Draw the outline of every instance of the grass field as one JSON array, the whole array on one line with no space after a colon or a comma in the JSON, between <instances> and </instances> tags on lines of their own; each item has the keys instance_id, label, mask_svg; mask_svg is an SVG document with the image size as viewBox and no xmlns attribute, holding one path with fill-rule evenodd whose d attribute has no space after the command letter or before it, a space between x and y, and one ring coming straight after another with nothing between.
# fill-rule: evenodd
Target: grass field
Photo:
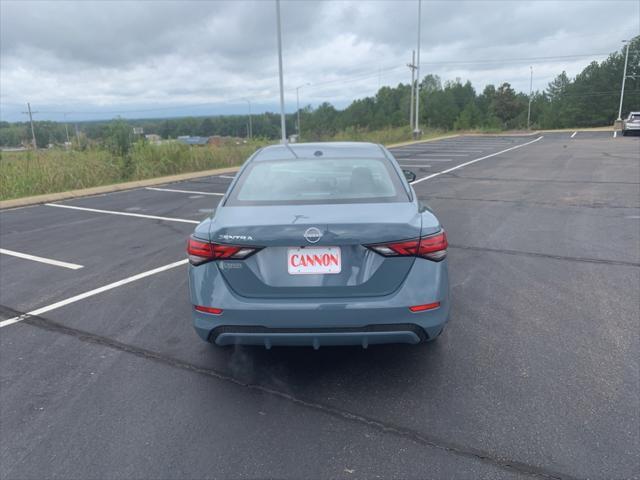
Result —
<instances>
[{"instance_id":1,"label":"grass field","mask_svg":"<svg viewBox=\"0 0 640 480\"><path fill-rule=\"evenodd\" d=\"M142 143L136 144L128 155L120 157L100 148L82 151L69 151L58 149L18 152L2 152L0 159L0 201L27 196L100 186L127 181L147 179L162 176L239 165L261 145L257 143L216 147L191 147L176 143L153 145Z\"/></svg>"}]
</instances>

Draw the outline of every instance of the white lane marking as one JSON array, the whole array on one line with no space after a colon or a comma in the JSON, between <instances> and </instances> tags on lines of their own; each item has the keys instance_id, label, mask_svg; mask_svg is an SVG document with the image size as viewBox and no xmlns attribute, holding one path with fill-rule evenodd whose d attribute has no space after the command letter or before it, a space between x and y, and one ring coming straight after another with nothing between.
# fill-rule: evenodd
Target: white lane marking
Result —
<instances>
[{"instance_id":1,"label":"white lane marking","mask_svg":"<svg viewBox=\"0 0 640 480\"><path fill-rule=\"evenodd\" d=\"M426 159L412 158L407 158L399 160L399 163L408 162L418 162L422 161L429 162L450 162L453 160L451 159L438 159L430 158Z\"/></svg>"},{"instance_id":2,"label":"white lane marking","mask_svg":"<svg viewBox=\"0 0 640 480\"><path fill-rule=\"evenodd\" d=\"M414 185L423 181L439 176L464 167L483 160L517 149L531 144L540 140L544 137L541 136L532 141L514 146L507 149L478 158L464 163L443 171L434 173L432 174L414 181L410 184Z\"/></svg>"},{"instance_id":3,"label":"white lane marking","mask_svg":"<svg viewBox=\"0 0 640 480\"><path fill-rule=\"evenodd\" d=\"M513 145L513 142L499 142L495 143L481 142L469 142L467 143L448 144L442 143L432 144L419 147L409 147L393 148L389 150L394 151L410 151L430 149L447 148L458 149L456 148L466 149L471 148L475 149L483 147L501 146L508 145Z\"/></svg>"},{"instance_id":4,"label":"white lane marking","mask_svg":"<svg viewBox=\"0 0 640 480\"><path fill-rule=\"evenodd\" d=\"M613 134L613 138L616 138L617 135L617 131L614 131Z\"/></svg>"},{"instance_id":5,"label":"white lane marking","mask_svg":"<svg viewBox=\"0 0 640 480\"><path fill-rule=\"evenodd\" d=\"M393 151L406 152L413 152L435 150L460 150L465 151L470 149L474 150L478 150L480 146L476 145L463 146L445 145L436 145L425 148L407 149L396 149Z\"/></svg>"},{"instance_id":6,"label":"white lane marking","mask_svg":"<svg viewBox=\"0 0 640 480\"><path fill-rule=\"evenodd\" d=\"M444 151L439 153L435 152L431 153L417 153L411 154L411 156L410 157L431 157L429 156L436 157L464 157L469 156L468 154L464 154L458 153L455 154ZM405 158L409 158L409 157L403 157Z\"/></svg>"},{"instance_id":7,"label":"white lane marking","mask_svg":"<svg viewBox=\"0 0 640 480\"><path fill-rule=\"evenodd\" d=\"M225 194L223 193L208 192L174 189L163 188L153 187L145 187L146 190L158 191L167 192L182 193L202 195L222 196Z\"/></svg>"},{"instance_id":8,"label":"white lane marking","mask_svg":"<svg viewBox=\"0 0 640 480\"><path fill-rule=\"evenodd\" d=\"M235 178L235 176L219 175L220 178L233 179Z\"/></svg>"},{"instance_id":9,"label":"white lane marking","mask_svg":"<svg viewBox=\"0 0 640 480\"><path fill-rule=\"evenodd\" d=\"M40 315L87 298L116 288L133 282L149 276L169 270L187 263L189 259L185 259L141 273L83 293L66 299L44 307L39 308L22 315L4 320L0 322L0 328L8 326L19 322L31 316L35 316Z\"/></svg>"},{"instance_id":10,"label":"white lane marking","mask_svg":"<svg viewBox=\"0 0 640 480\"><path fill-rule=\"evenodd\" d=\"M82 265L65 262L46 258L37 256L0 248L0 254L3 254L47 264L75 270L83 268Z\"/></svg>"},{"instance_id":11,"label":"white lane marking","mask_svg":"<svg viewBox=\"0 0 640 480\"><path fill-rule=\"evenodd\" d=\"M52 207L63 208L100 213L115 215L126 216L159 220L178 222L184 223L199 224L200 221L167 217L149 215L125 212L105 210L82 207L75 206L50 203L46 203L43 205Z\"/></svg>"},{"instance_id":12,"label":"white lane marking","mask_svg":"<svg viewBox=\"0 0 640 480\"><path fill-rule=\"evenodd\" d=\"M578 132L576 131L574 132L573 133L570 138L574 138Z\"/></svg>"},{"instance_id":13,"label":"white lane marking","mask_svg":"<svg viewBox=\"0 0 640 480\"><path fill-rule=\"evenodd\" d=\"M464 150L457 149L453 150L431 150L423 152L415 152L411 155L415 155L419 156L423 155L446 156L467 156L470 154L480 153L487 150Z\"/></svg>"}]
</instances>

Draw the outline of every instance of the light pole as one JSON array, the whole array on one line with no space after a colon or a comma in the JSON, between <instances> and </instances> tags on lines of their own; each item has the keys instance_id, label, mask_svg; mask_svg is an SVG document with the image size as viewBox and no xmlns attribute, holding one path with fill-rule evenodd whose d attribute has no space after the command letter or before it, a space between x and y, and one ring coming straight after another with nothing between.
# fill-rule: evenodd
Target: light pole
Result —
<instances>
[{"instance_id":1,"label":"light pole","mask_svg":"<svg viewBox=\"0 0 640 480\"><path fill-rule=\"evenodd\" d=\"M529 100L528 105L527 126L527 130L531 129L530 128L531 105L532 101L532 87L533 69L531 65L530 68L530 85Z\"/></svg>"},{"instance_id":2,"label":"light pole","mask_svg":"<svg viewBox=\"0 0 640 480\"><path fill-rule=\"evenodd\" d=\"M280 0L276 0L277 33L278 54L279 72L280 101L281 119L281 142L285 144L287 143L286 128L284 105L283 70L282 65L282 48L281 31L280 8Z\"/></svg>"},{"instance_id":3,"label":"light pole","mask_svg":"<svg viewBox=\"0 0 640 480\"><path fill-rule=\"evenodd\" d=\"M251 101L247 99L244 100L248 103L248 137L251 141L252 137L252 122L251 105Z\"/></svg>"},{"instance_id":4,"label":"light pole","mask_svg":"<svg viewBox=\"0 0 640 480\"><path fill-rule=\"evenodd\" d=\"M627 68L628 57L629 51L629 41L623 39L623 43L626 43L626 50L624 66L622 82L620 98L619 111L617 120L618 122L622 121L621 115L622 113L623 99Z\"/></svg>"},{"instance_id":5,"label":"light pole","mask_svg":"<svg viewBox=\"0 0 640 480\"><path fill-rule=\"evenodd\" d=\"M300 88L311 85L309 84L311 83L306 83L304 84L296 87L296 95L297 117L297 132L298 138L297 140L299 141L301 137L301 125L299 99L299 92Z\"/></svg>"},{"instance_id":6,"label":"light pole","mask_svg":"<svg viewBox=\"0 0 640 480\"><path fill-rule=\"evenodd\" d=\"M414 138L418 139L420 135L419 122L419 115L420 71L420 54L421 32L421 0L418 0L418 28L417 51L416 74L417 80L415 92L415 128L413 134Z\"/></svg>"}]
</instances>

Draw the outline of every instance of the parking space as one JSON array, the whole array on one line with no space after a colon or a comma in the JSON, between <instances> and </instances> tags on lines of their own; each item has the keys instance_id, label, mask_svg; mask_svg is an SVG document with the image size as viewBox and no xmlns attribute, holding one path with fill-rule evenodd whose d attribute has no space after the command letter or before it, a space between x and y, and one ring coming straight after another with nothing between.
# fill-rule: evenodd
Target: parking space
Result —
<instances>
[{"instance_id":1,"label":"parking space","mask_svg":"<svg viewBox=\"0 0 640 480\"><path fill-rule=\"evenodd\" d=\"M214 348L200 341L191 328L185 263L173 265L184 258L184 241L197 222L211 212L231 180L230 175L58 202L67 208L43 205L0 212L1 247L84 266L75 270L0 254L1 321L155 269L153 273L0 328L0 418L4 432L0 441L1 478L54 476L83 478L126 477L200 478L205 476L290 477L312 476L338 478L403 477L508 478L629 478L637 473L640 445L639 325L640 253L640 155L638 138L613 139L609 132L565 132L530 136L463 136L391 149L402 165L418 174L415 193L435 211L449 233L452 310L451 324L437 343L421 346L382 346L366 350L349 348L303 349Z\"/></svg>"},{"instance_id":2,"label":"parking space","mask_svg":"<svg viewBox=\"0 0 640 480\"><path fill-rule=\"evenodd\" d=\"M532 138L527 136L501 137L486 137L459 136L434 142L427 142L398 147L392 149L394 155L403 168L413 170L422 175L444 169L484 155L490 154L525 143Z\"/></svg>"}]
</instances>

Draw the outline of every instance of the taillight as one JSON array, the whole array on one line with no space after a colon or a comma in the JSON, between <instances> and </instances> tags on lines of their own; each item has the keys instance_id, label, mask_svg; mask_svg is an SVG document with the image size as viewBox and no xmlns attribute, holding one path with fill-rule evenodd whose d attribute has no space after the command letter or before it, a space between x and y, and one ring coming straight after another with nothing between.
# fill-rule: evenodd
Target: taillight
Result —
<instances>
[{"instance_id":1,"label":"taillight","mask_svg":"<svg viewBox=\"0 0 640 480\"><path fill-rule=\"evenodd\" d=\"M440 302L433 302L433 303L410 306L409 309L412 312L416 313L435 309L440 307Z\"/></svg>"},{"instance_id":2,"label":"taillight","mask_svg":"<svg viewBox=\"0 0 640 480\"><path fill-rule=\"evenodd\" d=\"M448 244L445 231L443 230L435 234L411 240L372 245L367 245L367 247L386 257L401 256L411 256L425 258L434 261L441 261L446 257Z\"/></svg>"},{"instance_id":3,"label":"taillight","mask_svg":"<svg viewBox=\"0 0 640 480\"><path fill-rule=\"evenodd\" d=\"M223 310L219 308L194 305L195 310L205 313L215 315L221 315L223 312Z\"/></svg>"},{"instance_id":4,"label":"taillight","mask_svg":"<svg viewBox=\"0 0 640 480\"><path fill-rule=\"evenodd\" d=\"M256 247L251 247L214 243L201 240L194 237L190 237L187 246L187 251L190 263L194 265L199 265L208 261L224 259L235 260L242 260L261 249Z\"/></svg>"}]
</instances>

